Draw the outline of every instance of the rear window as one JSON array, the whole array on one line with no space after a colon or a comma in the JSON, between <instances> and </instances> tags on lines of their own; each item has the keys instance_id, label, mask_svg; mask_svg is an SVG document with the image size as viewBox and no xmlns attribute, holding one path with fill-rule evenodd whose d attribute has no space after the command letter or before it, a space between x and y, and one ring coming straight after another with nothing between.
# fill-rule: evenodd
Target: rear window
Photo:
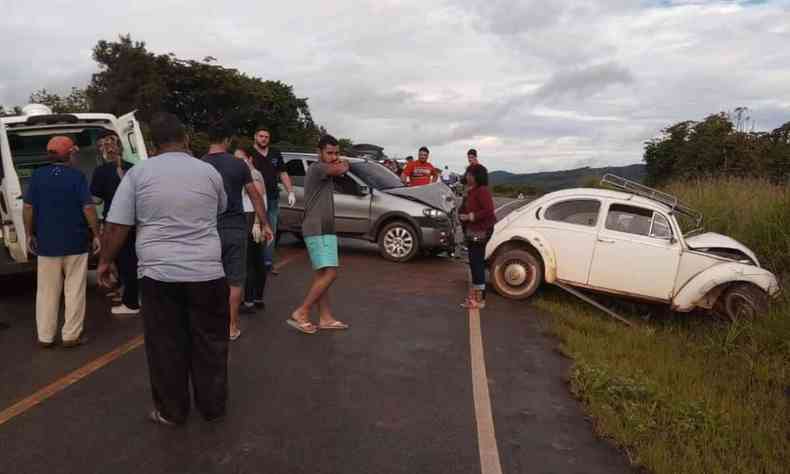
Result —
<instances>
[{"instance_id":1,"label":"rear window","mask_svg":"<svg viewBox=\"0 0 790 474\"><path fill-rule=\"evenodd\" d=\"M52 136L61 135L69 136L79 148L77 155L77 168L82 171L90 182L95 168L102 163L96 145L97 137L103 129L97 127L81 128L70 131L30 130L8 131L7 135L14 165L24 191L28 180L36 169L49 163L46 147Z\"/></svg>"},{"instance_id":2,"label":"rear window","mask_svg":"<svg viewBox=\"0 0 790 474\"><path fill-rule=\"evenodd\" d=\"M597 221L601 205L600 201L591 199L579 199L565 201L554 204L547 209L544 215L544 219L578 225L593 227L597 226Z\"/></svg>"}]
</instances>

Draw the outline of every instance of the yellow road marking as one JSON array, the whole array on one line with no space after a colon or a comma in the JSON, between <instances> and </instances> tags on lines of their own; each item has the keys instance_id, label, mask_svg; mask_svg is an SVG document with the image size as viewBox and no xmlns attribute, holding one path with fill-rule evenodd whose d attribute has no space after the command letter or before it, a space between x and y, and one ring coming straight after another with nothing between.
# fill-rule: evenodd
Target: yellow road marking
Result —
<instances>
[{"instance_id":1,"label":"yellow road marking","mask_svg":"<svg viewBox=\"0 0 790 474\"><path fill-rule=\"evenodd\" d=\"M138 348L144 344L144 335L138 335L115 349L105 354L48 385L0 412L0 426L36 406L105 366L124 355ZM304 252L299 251L285 257L273 267L280 269L304 255Z\"/></svg>"},{"instance_id":2,"label":"yellow road marking","mask_svg":"<svg viewBox=\"0 0 790 474\"><path fill-rule=\"evenodd\" d=\"M501 474L502 472L495 432L484 355L479 310L470 308L469 313L470 341L470 353L472 374L475 415L476 420L480 461L482 474Z\"/></svg>"},{"instance_id":3,"label":"yellow road marking","mask_svg":"<svg viewBox=\"0 0 790 474\"><path fill-rule=\"evenodd\" d=\"M140 335L133 338L124 344L81 367L41 389L4 410L0 414L0 426L8 421L32 408L103 367L127 353L143 345L143 336Z\"/></svg>"}]
</instances>

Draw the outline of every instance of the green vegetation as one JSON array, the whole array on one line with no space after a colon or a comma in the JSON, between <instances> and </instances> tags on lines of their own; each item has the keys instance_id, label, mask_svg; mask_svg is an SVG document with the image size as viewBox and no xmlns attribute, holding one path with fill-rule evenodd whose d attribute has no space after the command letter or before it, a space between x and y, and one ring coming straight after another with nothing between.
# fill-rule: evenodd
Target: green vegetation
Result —
<instances>
[{"instance_id":1,"label":"green vegetation","mask_svg":"<svg viewBox=\"0 0 790 474\"><path fill-rule=\"evenodd\" d=\"M558 190L582 186L589 187L591 183L598 183L603 175L609 173L640 182L645 178L646 168L644 164L635 164L631 165L597 168L587 167L569 170L521 174L515 174L504 171L492 171L489 176L490 183L495 186L500 185L527 186L537 189L540 194Z\"/></svg>"},{"instance_id":2,"label":"green vegetation","mask_svg":"<svg viewBox=\"0 0 790 474\"><path fill-rule=\"evenodd\" d=\"M785 473L790 465L790 298L786 293L765 318L726 324L704 314L669 314L666 308L610 301L640 324L635 328L628 328L557 290L543 289L536 304L554 314L552 332L560 338L562 350L576 361L570 377L572 390L582 400L595 421L597 431L624 448L633 462L655 473ZM765 266L784 276L785 282L790 282L790 195L789 188L758 179L723 178L672 184L668 189L706 214L708 230L728 234L755 249Z\"/></svg>"},{"instance_id":3,"label":"green vegetation","mask_svg":"<svg viewBox=\"0 0 790 474\"><path fill-rule=\"evenodd\" d=\"M727 176L767 178L775 182L786 182L790 174L790 121L770 132L754 131L746 108L738 108L731 114L723 112L709 116L700 122L690 121L680 122L664 129L661 136L648 142L645 148L644 159L647 166L647 183L652 184L662 184L680 179Z\"/></svg>"},{"instance_id":4,"label":"green vegetation","mask_svg":"<svg viewBox=\"0 0 790 474\"><path fill-rule=\"evenodd\" d=\"M516 198L522 193L525 197L536 196L543 194L542 190L534 186L529 185L509 184L497 184L492 187L492 193L497 196Z\"/></svg>"}]
</instances>

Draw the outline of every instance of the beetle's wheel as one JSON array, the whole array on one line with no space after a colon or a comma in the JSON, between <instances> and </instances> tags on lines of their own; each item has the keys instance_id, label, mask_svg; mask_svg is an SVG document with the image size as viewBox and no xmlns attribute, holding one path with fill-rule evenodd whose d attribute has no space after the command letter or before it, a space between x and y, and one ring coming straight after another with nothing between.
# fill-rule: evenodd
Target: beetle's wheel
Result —
<instances>
[{"instance_id":1,"label":"beetle's wheel","mask_svg":"<svg viewBox=\"0 0 790 474\"><path fill-rule=\"evenodd\" d=\"M496 257L492 265L491 274L492 284L495 290L504 297L512 299L525 299L529 297L535 292L542 282L543 272L541 261L528 251L520 249L515 249L503 252Z\"/></svg>"},{"instance_id":2,"label":"beetle's wheel","mask_svg":"<svg viewBox=\"0 0 790 474\"><path fill-rule=\"evenodd\" d=\"M717 309L720 314L731 321L754 319L768 312L769 301L767 293L755 285L742 283L738 283L730 287L719 299L717 303Z\"/></svg>"}]
</instances>

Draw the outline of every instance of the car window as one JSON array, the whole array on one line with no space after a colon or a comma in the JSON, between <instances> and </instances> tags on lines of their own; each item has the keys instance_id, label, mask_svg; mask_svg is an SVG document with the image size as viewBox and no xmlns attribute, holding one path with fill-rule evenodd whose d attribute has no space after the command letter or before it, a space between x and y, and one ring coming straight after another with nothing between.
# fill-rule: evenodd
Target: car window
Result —
<instances>
[{"instance_id":1,"label":"car window","mask_svg":"<svg viewBox=\"0 0 790 474\"><path fill-rule=\"evenodd\" d=\"M579 225L594 227L597 225L597 221L601 205L600 201L592 199L579 199L565 201L554 204L547 209L544 215L544 219Z\"/></svg>"},{"instance_id":2,"label":"car window","mask_svg":"<svg viewBox=\"0 0 790 474\"><path fill-rule=\"evenodd\" d=\"M660 238L669 238L673 235L668 221L665 216L648 209L634 206L619 204L611 204L606 222L606 229L632 234Z\"/></svg>"},{"instance_id":3,"label":"car window","mask_svg":"<svg viewBox=\"0 0 790 474\"><path fill-rule=\"evenodd\" d=\"M335 193L342 194L350 195L354 195L358 194L358 187L356 183L349 175L343 175L334 177L334 187Z\"/></svg>"},{"instance_id":4,"label":"car window","mask_svg":"<svg viewBox=\"0 0 790 474\"><path fill-rule=\"evenodd\" d=\"M285 166L286 170L292 181L293 185L303 187L305 178L305 170L303 162L301 159L295 159L287 162Z\"/></svg>"},{"instance_id":5,"label":"car window","mask_svg":"<svg viewBox=\"0 0 790 474\"><path fill-rule=\"evenodd\" d=\"M398 176L385 166L380 163L374 162L353 162L350 168L353 174L360 179L367 185L373 189L383 190L404 187L404 185Z\"/></svg>"}]
</instances>

